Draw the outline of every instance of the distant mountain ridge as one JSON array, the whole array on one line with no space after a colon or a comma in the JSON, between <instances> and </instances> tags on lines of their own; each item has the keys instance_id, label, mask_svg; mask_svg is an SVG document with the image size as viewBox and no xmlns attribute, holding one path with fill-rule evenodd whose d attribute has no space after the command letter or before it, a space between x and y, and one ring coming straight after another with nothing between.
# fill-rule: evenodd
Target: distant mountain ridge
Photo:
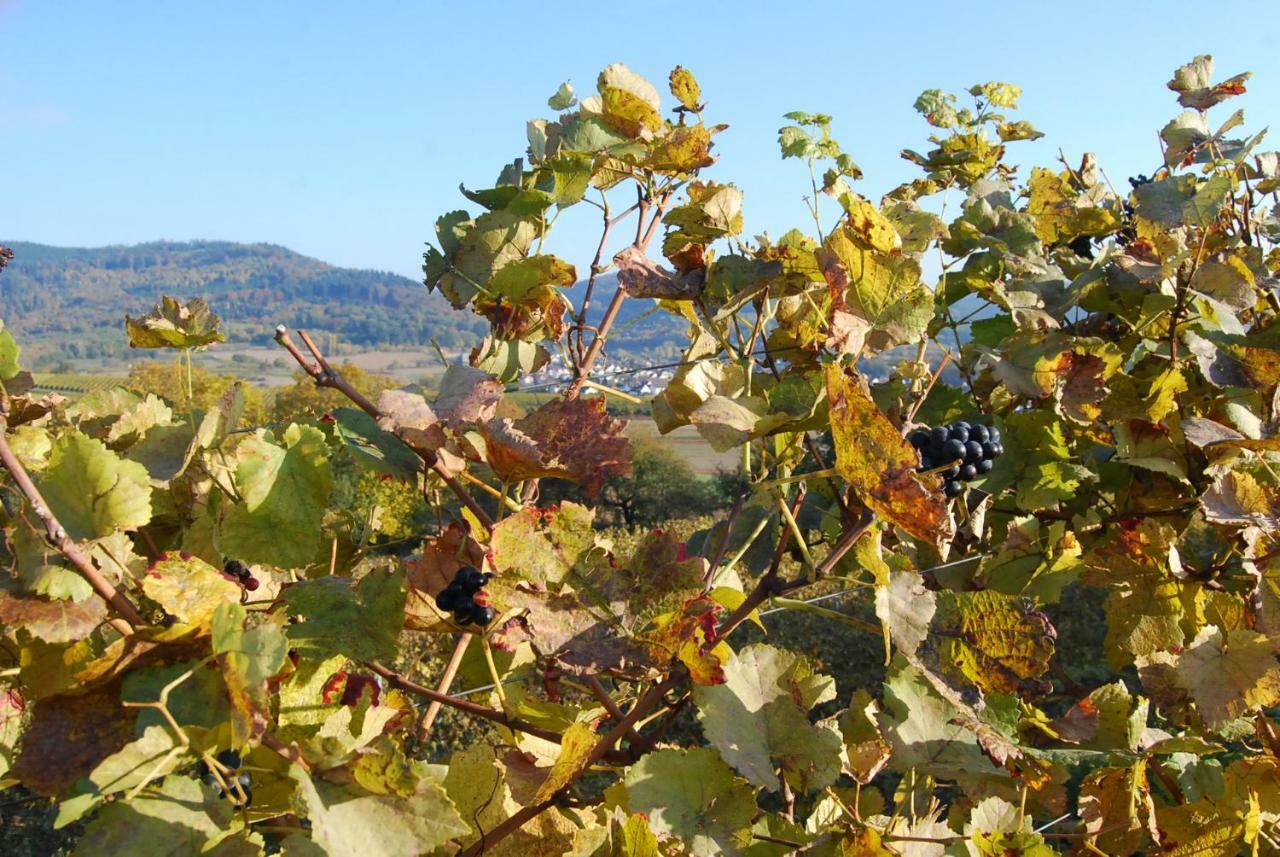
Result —
<instances>
[{"instance_id":1,"label":"distant mountain ridge","mask_svg":"<svg viewBox=\"0 0 1280 857\"><path fill-rule=\"evenodd\" d=\"M128 349L124 334L124 315L145 313L164 293L184 298L204 296L223 319L225 331L232 340L266 345L277 323L335 334L340 340L358 345L426 345L432 338L447 348L473 344L487 327L481 318L454 309L439 295L429 294L421 283L392 273L336 267L274 244L213 241L163 242L93 248L67 248L24 242L0 242L14 251L14 259L0 276L0 317L25 342L38 342L51 356L110 357Z\"/></svg>"},{"instance_id":2,"label":"distant mountain ridge","mask_svg":"<svg viewBox=\"0 0 1280 857\"><path fill-rule=\"evenodd\" d=\"M224 322L224 330L232 341L268 345L278 323L334 335L340 342L367 347L408 345L428 347L433 339L447 349L473 346L488 329L486 321L473 313L453 309L441 295L428 292L421 282L389 272L340 268L274 244L215 241L151 242L136 245L79 248L0 240L14 251L14 259L0 276L0 319L42 358L105 358L125 355L124 315L146 313L164 293L182 298L205 297ZM653 307L651 301L627 301L617 323L625 328L610 351L648 351L663 345L668 352L684 341L684 322L662 311L628 324ZM617 287L616 275L599 277L588 322L597 324ZM586 285L581 282L567 291L576 307Z\"/></svg>"}]
</instances>

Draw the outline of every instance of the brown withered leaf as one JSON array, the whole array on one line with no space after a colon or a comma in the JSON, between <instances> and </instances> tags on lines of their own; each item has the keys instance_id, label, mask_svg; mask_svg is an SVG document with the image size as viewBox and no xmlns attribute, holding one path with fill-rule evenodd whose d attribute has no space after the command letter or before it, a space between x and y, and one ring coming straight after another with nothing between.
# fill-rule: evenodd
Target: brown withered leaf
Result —
<instances>
[{"instance_id":1,"label":"brown withered leaf","mask_svg":"<svg viewBox=\"0 0 1280 857\"><path fill-rule=\"evenodd\" d=\"M438 417L423 396L404 390L385 390L380 396L377 407L384 414L378 421L379 427L398 436L413 449L419 452L433 453L445 444L446 439Z\"/></svg>"},{"instance_id":2,"label":"brown withered leaf","mask_svg":"<svg viewBox=\"0 0 1280 857\"><path fill-rule=\"evenodd\" d=\"M86 638L107 616L106 603L94 594L80 602L65 600L53 600L40 597L26 597L0 591L0 624L15 628L21 627L42 640L55 644L71 642Z\"/></svg>"},{"instance_id":3,"label":"brown withered leaf","mask_svg":"<svg viewBox=\"0 0 1280 857\"><path fill-rule=\"evenodd\" d=\"M491 420L480 427L486 443L486 461L502 481L513 483L533 478L552 477L578 483L587 497L594 497L608 477L630 473L631 446L624 434L625 422L608 416L604 401L597 397L567 401L557 400L546 404L519 420Z\"/></svg>"},{"instance_id":4,"label":"brown withered leaf","mask_svg":"<svg viewBox=\"0 0 1280 857\"><path fill-rule=\"evenodd\" d=\"M827 370L827 385L837 469L862 501L875 512L924 542L941 545L949 541L954 532L954 525L947 513L937 477L919 477L915 471L919 464L916 452L852 377L835 365ZM931 487L926 485L924 478L935 484Z\"/></svg>"},{"instance_id":5,"label":"brown withered leaf","mask_svg":"<svg viewBox=\"0 0 1280 857\"><path fill-rule=\"evenodd\" d=\"M614 257L614 262L617 268L619 285L630 297L678 300L694 300L701 294L706 275L705 268L696 267L683 274L669 271L650 259L638 248L629 246Z\"/></svg>"},{"instance_id":6,"label":"brown withered leaf","mask_svg":"<svg viewBox=\"0 0 1280 857\"><path fill-rule=\"evenodd\" d=\"M502 397L503 385L494 375L466 365L456 364L449 366L440 383L440 391L433 404L432 410L438 418L451 426L459 426L484 421L492 418Z\"/></svg>"},{"instance_id":7,"label":"brown withered leaf","mask_svg":"<svg viewBox=\"0 0 1280 857\"><path fill-rule=\"evenodd\" d=\"M120 704L120 686L118 680L84 694L55 696L36 702L33 720L23 733L19 756L14 766L14 773L26 787L45 795L55 795L89 774L104 759L121 749L132 739L136 714Z\"/></svg>"}]
</instances>

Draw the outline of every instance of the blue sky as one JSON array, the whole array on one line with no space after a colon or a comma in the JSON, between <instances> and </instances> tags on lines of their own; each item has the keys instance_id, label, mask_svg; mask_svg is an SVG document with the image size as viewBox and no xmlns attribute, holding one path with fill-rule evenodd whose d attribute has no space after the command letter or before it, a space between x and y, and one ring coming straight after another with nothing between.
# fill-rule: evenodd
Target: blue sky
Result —
<instances>
[{"instance_id":1,"label":"blue sky","mask_svg":"<svg viewBox=\"0 0 1280 857\"><path fill-rule=\"evenodd\" d=\"M1092 148L1115 183L1158 164L1156 130L1179 111L1165 85L1173 68L1200 52L1214 54L1219 78L1252 69L1249 94L1232 102L1247 109L1250 129L1280 122L1280 21L1273 3L1205 2L816 3L580 2L203 2L0 0L0 238L76 246L203 238L279 243L330 262L419 275L422 247L438 214L463 205L456 186L488 187L504 163L523 153L525 120L551 114L544 101L565 78L589 92L601 67L620 60L664 87L669 68L682 63L700 78L710 121L728 123L713 176L744 188L749 233L804 225L807 175L798 161L779 162L775 134L785 111L797 109L834 114L836 135L867 173L857 189L873 198L916 172L897 152L926 146L927 127L910 106L920 91L1004 79L1025 89L1021 113L1048 136L1014 150L1023 165L1053 163L1060 146L1073 161ZM585 268L594 245L594 208L561 218L548 248Z\"/></svg>"}]
</instances>

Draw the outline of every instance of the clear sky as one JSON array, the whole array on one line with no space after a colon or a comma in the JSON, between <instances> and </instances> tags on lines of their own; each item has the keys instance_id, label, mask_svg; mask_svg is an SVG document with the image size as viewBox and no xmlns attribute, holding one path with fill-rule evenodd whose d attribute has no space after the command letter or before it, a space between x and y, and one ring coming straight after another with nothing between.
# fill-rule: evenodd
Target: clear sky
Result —
<instances>
[{"instance_id":1,"label":"clear sky","mask_svg":"<svg viewBox=\"0 0 1280 857\"><path fill-rule=\"evenodd\" d=\"M727 122L712 175L744 188L748 231L777 233L805 222L806 173L800 162L778 160L776 134L783 112L797 109L834 114L836 135L868 174L858 189L873 198L916 172L897 156L902 147L922 148L929 129L910 106L920 91L1001 79L1024 87L1021 113L1048 134L1040 143L1017 145L1021 164L1050 164L1061 147L1073 161L1092 148L1115 183L1157 166L1156 130L1179 111L1165 85L1173 68L1200 52L1215 55L1218 78L1254 70L1247 95L1232 102L1247 109L1250 129L1280 123L1280 15L1274 2L914 2L910 3L726 2L399 2L99 0L0 0L0 238L77 246L205 238L278 243L334 263L420 275L421 250L437 214L463 205L457 186L489 187L503 164L523 153L525 120L552 114L544 102L564 79L589 92L601 67L620 60L650 78L664 92L669 68L682 63L700 78L711 122ZM594 208L562 220L548 248L585 268L593 245Z\"/></svg>"}]
</instances>

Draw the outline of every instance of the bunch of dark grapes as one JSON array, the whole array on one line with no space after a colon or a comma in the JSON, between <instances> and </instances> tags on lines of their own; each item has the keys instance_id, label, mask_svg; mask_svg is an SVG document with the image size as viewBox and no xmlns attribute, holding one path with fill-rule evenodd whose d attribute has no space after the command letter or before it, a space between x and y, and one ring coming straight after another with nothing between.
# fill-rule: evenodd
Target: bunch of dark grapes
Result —
<instances>
[{"instance_id":1,"label":"bunch of dark grapes","mask_svg":"<svg viewBox=\"0 0 1280 857\"><path fill-rule=\"evenodd\" d=\"M197 766L197 775L208 785L219 789L219 797L228 798L238 807L247 806L252 803L251 778L247 772L234 774L234 778L244 795L244 804L239 803L239 797L233 789L229 794L223 787L218 778L202 759ZM220 752L215 758L222 766L230 771L234 772L240 769L242 762L240 754L231 748Z\"/></svg>"},{"instance_id":2,"label":"bunch of dark grapes","mask_svg":"<svg viewBox=\"0 0 1280 857\"><path fill-rule=\"evenodd\" d=\"M437 595L435 602L437 607L442 611L452 613L455 622L460 625L476 624L485 627L492 623L494 612L483 595L478 602L476 597L486 583L492 578L491 574L483 573L472 567L464 566L455 575L446 588Z\"/></svg>"},{"instance_id":3,"label":"bunch of dark grapes","mask_svg":"<svg viewBox=\"0 0 1280 857\"><path fill-rule=\"evenodd\" d=\"M913 431L907 438L920 455L922 472L944 467L938 474L944 479L944 490L947 497L952 498L960 495L964 489L963 483L972 481L990 472L997 457L1003 453L999 430L995 427L961 421L949 425Z\"/></svg>"},{"instance_id":4,"label":"bunch of dark grapes","mask_svg":"<svg viewBox=\"0 0 1280 857\"><path fill-rule=\"evenodd\" d=\"M252 574L250 568L240 560L232 559L226 561L224 568L224 572L228 575L236 579L245 590L252 592L259 588L260 582Z\"/></svg>"}]
</instances>

